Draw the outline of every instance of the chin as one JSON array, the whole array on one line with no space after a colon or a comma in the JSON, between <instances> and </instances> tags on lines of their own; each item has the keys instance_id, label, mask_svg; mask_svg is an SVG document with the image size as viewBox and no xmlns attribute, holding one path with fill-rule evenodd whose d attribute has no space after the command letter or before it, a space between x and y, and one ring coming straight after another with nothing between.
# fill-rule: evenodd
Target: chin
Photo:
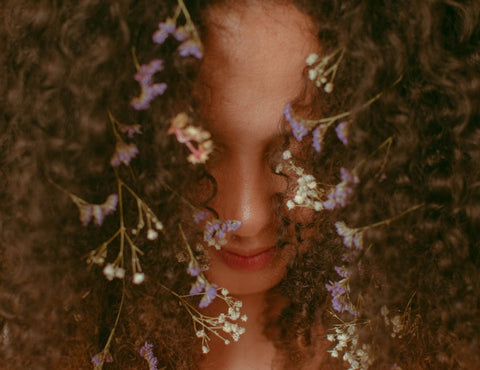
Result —
<instances>
[{"instance_id":1,"label":"chin","mask_svg":"<svg viewBox=\"0 0 480 370\"><path fill-rule=\"evenodd\" d=\"M286 274L286 267L290 259L293 258L293 252L286 249L280 250L272 249L250 256L243 256L224 250L219 251L213 250L209 250L210 268L206 271L206 275L209 281L229 290L231 294L238 296L262 293L265 292L279 283Z\"/></svg>"}]
</instances>

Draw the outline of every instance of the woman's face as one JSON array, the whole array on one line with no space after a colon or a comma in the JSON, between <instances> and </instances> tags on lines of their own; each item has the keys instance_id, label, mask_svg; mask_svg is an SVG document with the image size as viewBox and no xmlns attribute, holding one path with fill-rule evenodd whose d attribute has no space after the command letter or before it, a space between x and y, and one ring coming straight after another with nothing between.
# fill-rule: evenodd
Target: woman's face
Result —
<instances>
[{"instance_id":1,"label":"woman's face","mask_svg":"<svg viewBox=\"0 0 480 370\"><path fill-rule=\"evenodd\" d=\"M294 253L293 248L276 249L278 226L274 212L274 194L285 190L285 180L272 173L268 153L276 145L282 142L282 111L286 103L300 95L305 90L305 81L302 75L306 57L319 49L315 34L315 28L309 17L299 11L292 5L280 5L268 2L243 2L230 6L223 5L210 7L206 15L207 32L205 42L205 54L197 85L202 111L219 152L207 166L218 183L218 193L210 204L219 214L221 219L233 219L242 221L242 226L230 236L229 242L219 251L212 248L208 251L210 258L210 268L207 272L210 281L228 289L236 295L252 294L265 291L278 283L285 274L286 265Z\"/></svg>"}]
</instances>

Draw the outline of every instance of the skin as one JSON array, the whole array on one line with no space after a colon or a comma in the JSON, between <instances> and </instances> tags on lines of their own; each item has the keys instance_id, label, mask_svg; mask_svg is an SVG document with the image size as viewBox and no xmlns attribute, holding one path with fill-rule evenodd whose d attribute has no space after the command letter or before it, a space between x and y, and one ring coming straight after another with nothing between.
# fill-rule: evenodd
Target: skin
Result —
<instances>
[{"instance_id":1,"label":"skin","mask_svg":"<svg viewBox=\"0 0 480 370\"><path fill-rule=\"evenodd\" d=\"M247 256L269 249L275 250L277 225L275 221L273 195L285 190L285 180L271 172L271 164L268 158L269 149L282 142L283 108L303 92L306 84L303 74L306 56L320 49L315 34L315 27L309 18L292 5L264 2L243 2L226 5L214 5L206 13L207 34L204 42L205 54L199 75L197 90L203 115L213 136L218 153L207 164L218 185L218 192L210 205L218 212L221 219L233 219L242 221L242 227L232 234L224 250ZM234 295L243 301L243 311L250 317L246 325L246 332L237 344L226 346L214 337L210 345L211 351L202 364L203 369L270 369L276 352L273 345L263 334L262 312L265 308L264 293L277 284L285 274L287 264L294 254L291 247L276 252L267 265L255 270L236 269L228 265L214 249L209 250L210 266L207 275L210 281L228 289ZM224 309L215 301L206 311L214 314Z\"/></svg>"},{"instance_id":2,"label":"skin","mask_svg":"<svg viewBox=\"0 0 480 370\"><path fill-rule=\"evenodd\" d=\"M306 56L320 49L315 34L315 28L309 17L299 11L292 5L283 5L261 2L243 2L232 6L221 5L210 8L206 13L207 34L205 42L205 56L200 72L198 92L201 100L202 113L213 136L218 153L207 164L218 185L218 193L210 204L219 214L220 218L240 220L243 224L231 237L224 250L245 256L249 256L276 247L276 230L273 195L286 189L284 180L272 172L268 153L271 148L282 142L283 110L286 104L301 94L306 89L303 74ZM284 275L286 265L293 255L293 251L288 249L276 254L269 265L253 272L228 267L215 251L210 251L211 265L208 275L211 280L239 295L262 293L277 284Z\"/></svg>"}]
</instances>

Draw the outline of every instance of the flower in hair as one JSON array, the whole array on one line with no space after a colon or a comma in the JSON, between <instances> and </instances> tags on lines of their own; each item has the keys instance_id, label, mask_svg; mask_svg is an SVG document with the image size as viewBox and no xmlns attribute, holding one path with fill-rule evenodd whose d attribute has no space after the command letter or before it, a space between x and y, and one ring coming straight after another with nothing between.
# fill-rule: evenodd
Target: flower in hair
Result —
<instances>
[{"instance_id":1,"label":"flower in hair","mask_svg":"<svg viewBox=\"0 0 480 370\"><path fill-rule=\"evenodd\" d=\"M335 225L337 232L337 234L343 238L343 242L346 247L351 248L363 249L363 232L357 229L353 229L348 227L343 221L336 221Z\"/></svg>"},{"instance_id":2,"label":"flower in hair","mask_svg":"<svg viewBox=\"0 0 480 370\"><path fill-rule=\"evenodd\" d=\"M131 139L133 138L135 134L141 134L141 126L138 124L130 125L126 125L118 123L117 124L118 130L122 133L126 135L127 135L127 137Z\"/></svg>"},{"instance_id":3,"label":"flower in hair","mask_svg":"<svg viewBox=\"0 0 480 370\"><path fill-rule=\"evenodd\" d=\"M302 141L303 137L307 135L308 133L308 129L299 121L292 115L292 111L291 104L289 103L288 102L283 111L284 117L285 115L285 120L290 123L292 130L293 134L297 140L298 141Z\"/></svg>"},{"instance_id":4,"label":"flower in hair","mask_svg":"<svg viewBox=\"0 0 480 370\"><path fill-rule=\"evenodd\" d=\"M200 308L204 308L210 305L217 295L217 291L218 287L216 284L206 284L205 288L204 289L205 293L200 301L199 306Z\"/></svg>"},{"instance_id":5,"label":"flower in hair","mask_svg":"<svg viewBox=\"0 0 480 370\"><path fill-rule=\"evenodd\" d=\"M91 204L76 196L70 193L70 197L77 206L79 210L80 214L80 220L83 226L87 226L92 219L93 218L95 225L99 226L102 225L103 221L106 216L115 212L118 202L118 194L112 194L108 196L104 203L100 204Z\"/></svg>"},{"instance_id":6,"label":"flower in hair","mask_svg":"<svg viewBox=\"0 0 480 370\"><path fill-rule=\"evenodd\" d=\"M241 225L241 221L235 220L222 220L216 219L207 222L204 229L204 241L210 246L214 246L218 250L227 243L226 237L228 232L236 231Z\"/></svg>"},{"instance_id":7,"label":"flower in hair","mask_svg":"<svg viewBox=\"0 0 480 370\"><path fill-rule=\"evenodd\" d=\"M108 352L103 351L99 353L92 357L91 361L94 366L95 364L95 368L104 364L105 363L111 363L113 362L113 358L111 354Z\"/></svg>"},{"instance_id":8,"label":"flower in hair","mask_svg":"<svg viewBox=\"0 0 480 370\"><path fill-rule=\"evenodd\" d=\"M161 22L158 24L158 28L152 37L154 42L158 44L163 44L170 34L174 34L176 30L176 25L175 20L171 18L167 18L166 22Z\"/></svg>"},{"instance_id":9,"label":"flower in hair","mask_svg":"<svg viewBox=\"0 0 480 370\"><path fill-rule=\"evenodd\" d=\"M349 144L348 143L348 126L347 122L343 122L345 121L341 122L336 126L335 132L336 131L337 138L345 145Z\"/></svg>"},{"instance_id":10,"label":"flower in hair","mask_svg":"<svg viewBox=\"0 0 480 370\"><path fill-rule=\"evenodd\" d=\"M179 53L182 57L193 56L199 59L203 58L203 54L201 44L193 40L187 40L182 43L178 48Z\"/></svg>"},{"instance_id":11,"label":"flower in hair","mask_svg":"<svg viewBox=\"0 0 480 370\"><path fill-rule=\"evenodd\" d=\"M323 147L324 136L328 128L328 125L322 124L315 128L312 133L313 137L313 146L315 150L319 153L320 153Z\"/></svg>"},{"instance_id":12,"label":"flower in hair","mask_svg":"<svg viewBox=\"0 0 480 370\"><path fill-rule=\"evenodd\" d=\"M353 192L354 185L359 184L359 179L355 173L351 173L346 169L342 167L340 170L341 174L341 182L334 187L327 195L327 200L323 204L324 208L329 209L333 209L337 207L345 207L349 198Z\"/></svg>"},{"instance_id":13,"label":"flower in hair","mask_svg":"<svg viewBox=\"0 0 480 370\"><path fill-rule=\"evenodd\" d=\"M147 362L149 367L149 370L157 370L158 360L154 355L153 352L153 344L151 344L147 342L145 342L145 344L140 348L139 352L140 356L144 358Z\"/></svg>"},{"instance_id":14,"label":"flower in hair","mask_svg":"<svg viewBox=\"0 0 480 370\"><path fill-rule=\"evenodd\" d=\"M139 96L132 99L131 104L135 109L140 110L144 110L149 108L151 101L156 97L163 94L167 88L167 83L154 83L153 76L155 74L163 69L163 62L158 59L153 59L150 63L145 65L141 65L138 71L134 77L136 81L140 83L141 92Z\"/></svg>"},{"instance_id":15,"label":"flower in hair","mask_svg":"<svg viewBox=\"0 0 480 370\"><path fill-rule=\"evenodd\" d=\"M160 22L156 31L153 36L153 41L158 44L162 45L171 34L177 41L182 42L178 48L179 55L183 57L192 56L200 60L203 56L203 47L195 29L188 14L184 14L186 19L186 25L177 27L177 19L169 18L164 22Z\"/></svg>"},{"instance_id":16,"label":"flower in hair","mask_svg":"<svg viewBox=\"0 0 480 370\"><path fill-rule=\"evenodd\" d=\"M117 140L116 144L115 151L109 163L114 167L119 167L122 163L127 166L129 165L131 160L136 157L139 152L137 146L132 143L127 144L122 140Z\"/></svg>"},{"instance_id":17,"label":"flower in hair","mask_svg":"<svg viewBox=\"0 0 480 370\"><path fill-rule=\"evenodd\" d=\"M205 163L213 149L213 144L210 133L199 127L196 127L188 124L189 118L186 113L183 112L176 115L172 120L171 126L167 133L176 135L177 142L185 144L191 153L187 159L191 164Z\"/></svg>"}]
</instances>

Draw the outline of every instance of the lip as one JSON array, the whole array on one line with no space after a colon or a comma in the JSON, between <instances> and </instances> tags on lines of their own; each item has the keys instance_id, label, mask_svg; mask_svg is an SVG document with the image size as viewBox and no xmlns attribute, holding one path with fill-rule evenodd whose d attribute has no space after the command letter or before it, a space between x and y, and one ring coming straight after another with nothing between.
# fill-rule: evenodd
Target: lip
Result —
<instances>
[{"instance_id":1,"label":"lip","mask_svg":"<svg viewBox=\"0 0 480 370\"><path fill-rule=\"evenodd\" d=\"M233 269L237 270L252 271L257 271L262 269L266 267L272 260L275 254L275 247L271 247L271 248L258 252L248 255L239 254L234 252L223 249L216 251L226 265Z\"/></svg>"}]
</instances>

